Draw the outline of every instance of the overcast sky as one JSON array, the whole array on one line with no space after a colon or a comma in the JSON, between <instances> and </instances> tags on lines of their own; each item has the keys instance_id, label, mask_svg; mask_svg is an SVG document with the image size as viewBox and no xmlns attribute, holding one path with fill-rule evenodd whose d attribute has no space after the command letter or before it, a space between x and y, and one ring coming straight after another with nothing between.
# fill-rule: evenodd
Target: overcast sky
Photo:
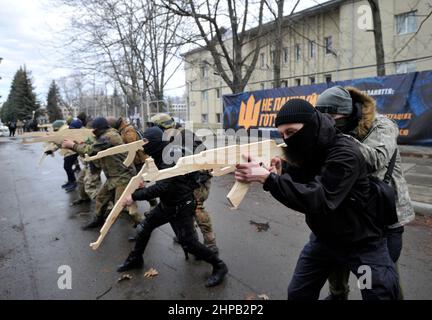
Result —
<instances>
[{"instance_id":1,"label":"overcast sky","mask_svg":"<svg viewBox=\"0 0 432 320\"><path fill-rule=\"evenodd\" d=\"M54 49L53 41L59 37L58 33L68 22L64 9L54 6L50 0L0 0L0 58L4 58L0 64L0 103L6 101L12 79L17 69L21 66L26 65L27 69L31 71L38 98L43 103L46 99L46 95L51 81L67 75L73 71L61 67L63 54ZM184 84L184 74L181 70L171 81L165 91L169 95L182 95L182 89L174 89ZM302 0L297 11L326 1L327 0ZM287 5L286 12L290 11L295 1L291 0L286 0Z\"/></svg>"}]
</instances>

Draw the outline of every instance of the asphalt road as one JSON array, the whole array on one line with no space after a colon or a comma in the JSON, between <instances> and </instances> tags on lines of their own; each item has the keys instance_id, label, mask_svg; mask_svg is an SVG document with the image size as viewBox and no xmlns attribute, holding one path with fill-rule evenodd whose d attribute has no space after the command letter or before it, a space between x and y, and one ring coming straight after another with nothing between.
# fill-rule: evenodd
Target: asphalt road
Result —
<instances>
[{"instance_id":1,"label":"asphalt road","mask_svg":"<svg viewBox=\"0 0 432 320\"><path fill-rule=\"evenodd\" d=\"M90 249L89 243L97 239L98 231L83 231L79 228L88 218L93 206L70 207L69 203L77 197L75 193L67 194L59 187L66 179L60 156L50 157L38 168L38 162L42 152L41 144L23 145L16 139L0 138L0 299L241 299L252 299L263 293L271 299L285 299L287 286L292 275L298 255L308 238L309 232L302 215L286 208L276 202L257 185L252 187L240 209L235 211L228 207L225 197L234 181L232 176L214 178L210 196L206 204L211 213L222 258L229 267L229 274L225 282L219 287L208 289L204 287L205 278L211 273L211 266L193 259L185 261L181 248L172 241L173 233L168 225L153 232L145 257L145 266L143 270L128 272L132 279L117 282L120 275L114 269L127 255L132 245L126 239L135 232L126 216L118 220L97 252ZM400 262L401 281L406 299L432 299L432 224L430 219L420 217L406 228L404 239L405 243ZM59 266L70 266L72 274L72 289L58 289ZM249 220L262 223L268 222L270 227L267 231L258 232ZM351 276L351 299L360 299L355 279ZM154 278L144 278L144 272L153 267L160 273ZM320 293L323 298L327 293L327 285ZM148 205L142 204L141 209L146 210Z\"/></svg>"}]
</instances>

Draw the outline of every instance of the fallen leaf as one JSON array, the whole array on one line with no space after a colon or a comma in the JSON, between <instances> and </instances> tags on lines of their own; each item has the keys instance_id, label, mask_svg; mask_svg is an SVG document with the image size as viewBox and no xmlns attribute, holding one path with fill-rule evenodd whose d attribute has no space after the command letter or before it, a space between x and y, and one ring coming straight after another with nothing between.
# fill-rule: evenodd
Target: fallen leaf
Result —
<instances>
[{"instance_id":1,"label":"fallen leaf","mask_svg":"<svg viewBox=\"0 0 432 320\"><path fill-rule=\"evenodd\" d=\"M117 281L118 282L125 281L123 280L128 280L132 279L132 276L128 274L125 274L121 276Z\"/></svg>"},{"instance_id":2,"label":"fallen leaf","mask_svg":"<svg viewBox=\"0 0 432 320\"><path fill-rule=\"evenodd\" d=\"M258 299L259 298L263 300L270 300L268 296L265 294L262 294L258 295Z\"/></svg>"},{"instance_id":3,"label":"fallen leaf","mask_svg":"<svg viewBox=\"0 0 432 320\"><path fill-rule=\"evenodd\" d=\"M144 277L150 278L154 277L158 275L158 271L155 269L154 268L150 268L147 272L144 273Z\"/></svg>"},{"instance_id":4,"label":"fallen leaf","mask_svg":"<svg viewBox=\"0 0 432 320\"><path fill-rule=\"evenodd\" d=\"M247 293L245 297L245 300L256 300L257 298L256 294L254 293Z\"/></svg>"}]
</instances>

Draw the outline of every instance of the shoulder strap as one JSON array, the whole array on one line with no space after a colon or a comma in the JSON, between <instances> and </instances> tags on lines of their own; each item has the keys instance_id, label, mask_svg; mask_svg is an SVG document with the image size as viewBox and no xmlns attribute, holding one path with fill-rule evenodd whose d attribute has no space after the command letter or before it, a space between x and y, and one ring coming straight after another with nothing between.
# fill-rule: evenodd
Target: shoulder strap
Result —
<instances>
[{"instance_id":1,"label":"shoulder strap","mask_svg":"<svg viewBox=\"0 0 432 320\"><path fill-rule=\"evenodd\" d=\"M392 157L389 163L389 165L384 177L384 179L383 181L388 184L390 183L392 175L395 165L397 153L397 148L396 148Z\"/></svg>"}]
</instances>

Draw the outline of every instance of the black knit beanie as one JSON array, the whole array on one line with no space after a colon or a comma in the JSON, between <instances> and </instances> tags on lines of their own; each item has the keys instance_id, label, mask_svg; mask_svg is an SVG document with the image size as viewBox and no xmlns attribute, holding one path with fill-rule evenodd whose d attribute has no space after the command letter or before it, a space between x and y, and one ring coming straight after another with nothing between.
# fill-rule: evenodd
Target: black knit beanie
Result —
<instances>
[{"instance_id":1,"label":"black knit beanie","mask_svg":"<svg viewBox=\"0 0 432 320\"><path fill-rule=\"evenodd\" d=\"M277 127L282 124L291 123L306 123L310 122L315 112L314 107L310 103L305 100L301 99L291 99L284 104L277 114L275 121L275 126Z\"/></svg>"}]
</instances>

